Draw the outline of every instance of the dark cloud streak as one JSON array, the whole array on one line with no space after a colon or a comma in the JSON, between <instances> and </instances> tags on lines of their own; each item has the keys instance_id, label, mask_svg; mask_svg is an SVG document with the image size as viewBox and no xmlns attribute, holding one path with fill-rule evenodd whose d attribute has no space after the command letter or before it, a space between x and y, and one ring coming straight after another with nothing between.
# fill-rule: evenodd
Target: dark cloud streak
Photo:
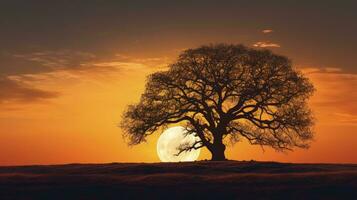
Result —
<instances>
[{"instance_id":1,"label":"dark cloud streak","mask_svg":"<svg viewBox=\"0 0 357 200\"><path fill-rule=\"evenodd\" d=\"M15 80L12 80L8 78L4 77L0 77L0 106L2 103L17 102L28 103L35 102L57 97L59 95L57 92L47 91L35 88Z\"/></svg>"}]
</instances>

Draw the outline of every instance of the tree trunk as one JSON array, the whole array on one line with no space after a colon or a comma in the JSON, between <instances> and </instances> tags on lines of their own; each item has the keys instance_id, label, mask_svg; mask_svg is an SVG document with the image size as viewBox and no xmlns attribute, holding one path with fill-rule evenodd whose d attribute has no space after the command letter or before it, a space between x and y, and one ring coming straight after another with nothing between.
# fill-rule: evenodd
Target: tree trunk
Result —
<instances>
[{"instance_id":1,"label":"tree trunk","mask_svg":"<svg viewBox=\"0 0 357 200\"><path fill-rule=\"evenodd\" d=\"M224 161L226 160L225 153L225 148L226 148L224 144L220 143L221 144L214 144L214 146L210 149L209 149L212 155L211 161Z\"/></svg>"}]
</instances>

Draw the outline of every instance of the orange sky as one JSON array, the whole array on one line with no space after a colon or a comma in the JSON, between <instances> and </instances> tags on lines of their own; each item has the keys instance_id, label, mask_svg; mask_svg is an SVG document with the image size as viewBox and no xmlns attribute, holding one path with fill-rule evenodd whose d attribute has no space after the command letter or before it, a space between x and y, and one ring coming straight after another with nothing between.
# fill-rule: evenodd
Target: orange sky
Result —
<instances>
[{"instance_id":1,"label":"orange sky","mask_svg":"<svg viewBox=\"0 0 357 200\"><path fill-rule=\"evenodd\" d=\"M158 135L150 137L147 143L129 148L121 136L121 131L117 126L122 112L126 105L137 102L144 88L146 75L160 68L145 65L143 62L153 62L162 63L169 62L167 58L162 58L134 58L129 62L123 62L115 61L97 62L97 66L116 66L118 70L94 70L83 72L75 72L66 70L36 75L32 75L31 83L34 87L50 91L55 90L61 95L52 99L46 99L25 103L20 100L14 100L1 103L0 124L1 128L0 141L1 154L0 165L67 163L78 162L155 162L159 161L156 152L156 141ZM357 116L352 112L357 110L357 106L352 103L348 103L350 98L357 98L357 93L354 87L357 83L357 75L342 73L336 70L328 71L310 67L302 69L311 78L317 90L310 102L317 121L315 128L316 132L315 140L310 149L284 153L279 153L266 147L264 152L259 146L253 147L245 143L240 143L228 148L227 155L229 159L246 160L271 160L289 162L357 162L357 158L353 154L356 150L357 140L356 129ZM199 159L209 159L210 157L207 151L203 151ZM13 79L20 79L25 84L27 80L24 76L20 77L13 76Z\"/></svg>"},{"instance_id":2,"label":"orange sky","mask_svg":"<svg viewBox=\"0 0 357 200\"><path fill-rule=\"evenodd\" d=\"M353 25L355 12L349 12L350 5L333 6L314 4L309 7L299 6L283 8L279 5L266 6L223 4L219 7L209 4L197 14L195 8L201 7L195 4L170 6L162 2L158 5L135 5L128 2L124 4L114 3L106 5L89 4L85 7L78 3L71 6L44 4L40 6L11 4L3 7L0 13L6 16L7 22L0 21L4 31L0 35L0 128L0 165L54 164L59 163L143 162L159 162L156 152L157 134L149 138L148 142L129 148L121 136L121 130L117 126L126 105L137 102L144 88L145 77L152 72L165 69L166 65L174 60L182 49L197 47L202 44L222 42L233 43L242 43L250 47L267 48L292 58L295 66L306 74L312 81L317 89L310 103L316 119L315 131L316 135L310 149L284 153L276 152L268 147L251 146L246 143L238 143L227 150L227 159L246 160L270 160L288 162L302 162L357 163L357 75L356 62L352 55L356 46L355 35L357 28ZM209 153L204 149L199 159L210 159ZM67 11L66 17L56 12L58 6ZM315 7L320 9L323 20L313 11ZM212 10L220 14L218 19L210 14ZM309 20L301 18L302 11ZM244 6L243 12L235 12ZM188 12L182 17L183 10ZM331 15L337 22L331 21ZM341 37L348 42L341 42ZM270 12L274 10L287 12ZM248 14L247 9L253 12Z\"/></svg>"}]
</instances>

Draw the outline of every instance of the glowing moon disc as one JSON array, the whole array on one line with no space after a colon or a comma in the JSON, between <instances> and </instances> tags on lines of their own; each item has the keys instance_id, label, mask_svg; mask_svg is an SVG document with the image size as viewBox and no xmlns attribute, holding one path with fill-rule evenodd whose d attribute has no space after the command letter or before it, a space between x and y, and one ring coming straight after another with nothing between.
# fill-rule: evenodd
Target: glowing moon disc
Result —
<instances>
[{"instance_id":1,"label":"glowing moon disc","mask_svg":"<svg viewBox=\"0 0 357 200\"><path fill-rule=\"evenodd\" d=\"M190 151L186 151L177 156L175 155L179 152L178 147L179 149L180 145L187 144L193 144L194 142L199 140L199 138L191 134L189 135L185 135L186 131L184 127L180 126L175 126L177 127L172 127L167 129L162 133L157 142L157 152L159 157L162 162L176 162L191 161L195 161L198 157L200 153L200 149L195 150L194 148Z\"/></svg>"}]
</instances>

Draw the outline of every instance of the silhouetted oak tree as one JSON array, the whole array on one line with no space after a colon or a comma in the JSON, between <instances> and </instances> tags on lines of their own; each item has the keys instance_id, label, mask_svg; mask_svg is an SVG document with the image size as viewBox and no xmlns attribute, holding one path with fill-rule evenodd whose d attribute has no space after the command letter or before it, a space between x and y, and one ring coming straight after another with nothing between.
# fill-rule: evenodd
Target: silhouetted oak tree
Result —
<instances>
[{"instance_id":1,"label":"silhouetted oak tree","mask_svg":"<svg viewBox=\"0 0 357 200\"><path fill-rule=\"evenodd\" d=\"M149 76L146 85L146 89L138 104L129 106L123 117L121 125L124 131L124 135L130 139L130 144L138 144L144 141L147 136L172 124L180 124L187 128L189 134L194 134L201 139L192 145L184 145L178 149L179 153L205 147L212 153L212 160L225 160L226 142L237 142L244 138L254 145L270 146L277 150L290 150L294 147L307 148L313 135L311 128L313 122L311 113L307 105L307 101L314 91L313 86L306 77L292 67L291 61L286 57L277 55L268 50L251 49L241 45L232 45L220 44L216 45L203 46L199 48L186 50L180 55L175 63L170 65L168 70L154 73Z\"/></svg>"}]
</instances>

